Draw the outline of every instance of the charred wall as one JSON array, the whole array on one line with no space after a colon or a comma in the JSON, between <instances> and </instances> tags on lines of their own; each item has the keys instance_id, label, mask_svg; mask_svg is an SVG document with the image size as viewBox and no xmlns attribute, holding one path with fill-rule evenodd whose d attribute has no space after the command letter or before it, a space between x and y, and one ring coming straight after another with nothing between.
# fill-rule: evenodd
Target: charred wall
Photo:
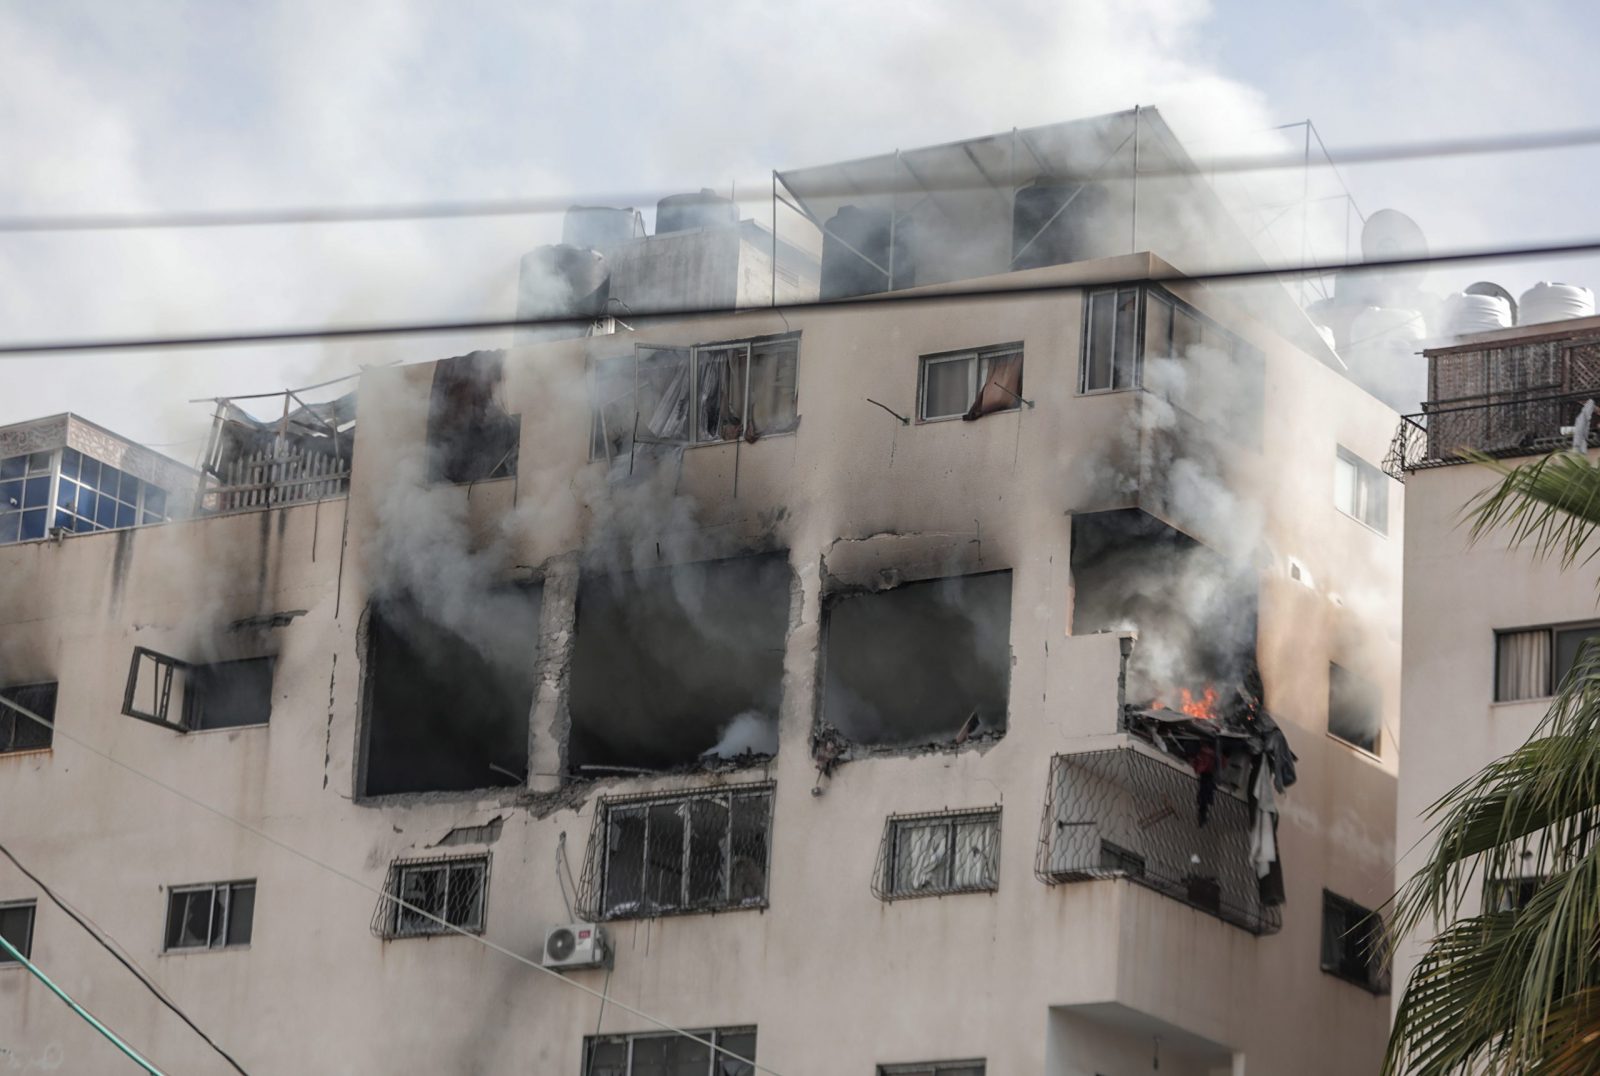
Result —
<instances>
[{"instance_id":1,"label":"charred wall","mask_svg":"<svg viewBox=\"0 0 1600 1076\"><path fill-rule=\"evenodd\" d=\"M898 746L945 742L979 733L1000 734L1006 729L1010 673L1011 571L1002 571L914 582L883 591L858 591L835 596L826 603L822 719L853 743Z\"/></svg>"},{"instance_id":2,"label":"charred wall","mask_svg":"<svg viewBox=\"0 0 1600 1076\"><path fill-rule=\"evenodd\" d=\"M469 790L517 783L527 767L529 726L543 588L525 585L504 591L513 600L497 603L498 631L506 640L526 640L526 661L487 654L453 629L431 618L417 602L405 596L374 600L369 610L366 641L366 677L362 793L371 796L397 793Z\"/></svg>"},{"instance_id":3,"label":"charred wall","mask_svg":"<svg viewBox=\"0 0 1600 1076\"><path fill-rule=\"evenodd\" d=\"M688 765L713 752L725 757L775 753L784 656L789 624L792 576L786 552L595 576L579 584L570 684L568 770L590 776L607 768L664 769Z\"/></svg>"}]
</instances>

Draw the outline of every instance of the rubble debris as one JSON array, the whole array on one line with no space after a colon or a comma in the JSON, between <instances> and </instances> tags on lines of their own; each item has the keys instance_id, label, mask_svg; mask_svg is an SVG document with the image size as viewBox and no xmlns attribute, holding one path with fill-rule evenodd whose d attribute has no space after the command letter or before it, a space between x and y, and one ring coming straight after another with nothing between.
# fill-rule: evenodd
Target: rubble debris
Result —
<instances>
[{"instance_id":1,"label":"rubble debris","mask_svg":"<svg viewBox=\"0 0 1600 1076\"><path fill-rule=\"evenodd\" d=\"M792 576L785 552L586 577L578 594L569 704L571 726L566 765L572 774L698 767L737 757L748 760L774 753L790 610Z\"/></svg>"},{"instance_id":2,"label":"rubble debris","mask_svg":"<svg viewBox=\"0 0 1600 1076\"><path fill-rule=\"evenodd\" d=\"M1011 572L1002 571L909 583L882 591L855 591L835 597L826 606L823 714L828 725L851 744L899 747L969 741L1003 735L1006 728L1010 669Z\"/></svg>"},{"instance_id":3,"label":"rubble debris","mask_svg":"<svg viewBox=\"0 0 1600 1076\"><path fill-rule=\"evenodd\" d=\"M356 393L352 391L325 402L306 403L299 394L326 386L320 385L257 397L218 398L207 448L201 463L202 473L197 502L202 512L220 512L301 502L343 495L348 489L356 426ZM277 417L257 418L234 401L280 398L281 405L270 403L261 409L278 408Z\"/></svg>"}]
</instances>

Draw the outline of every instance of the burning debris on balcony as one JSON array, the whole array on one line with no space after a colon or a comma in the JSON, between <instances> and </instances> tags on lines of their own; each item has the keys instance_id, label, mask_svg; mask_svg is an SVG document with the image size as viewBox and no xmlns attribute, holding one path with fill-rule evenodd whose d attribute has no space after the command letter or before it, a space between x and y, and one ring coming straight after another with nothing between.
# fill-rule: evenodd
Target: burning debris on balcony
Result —
<instances>
[{"instance_id":1,"label":"burning debris on balcony","mask_svg":"<svg viewBox=\"0 0 1600 1076\"><path fill-rule=\"evenodd\" d=\"M571 673L568 772L581 776L671 769L775 755L785 647L790 620L792 574L783 553L590 576L579 588Z\"/></svg>"},{"instance_id":2,"label":"burning debris on balcony","mask_svg":"<svg viewBox=\"0 0 1600 1076\"><path fill-rule=\"evenodd\" d=\"M957 743L1002 736L1006 730L1010 671L1011 572L1001 571L916 582L878 591L857 590L832 599L825 612L825 646L822 715L814 740L820 766L828 755L827 769L853 745L896 747Z\"/></svg>"},{"instance_id":3,"label":"burning debris on balcony","mask_svg":"<svg viewBox=\"0 0 1600 1076\"><path fill-rule=\"evenodd\" d=\"M375 599L370 608L366 634L366 677L362 792L366 795L479 789L521 783L527 770L529 717L542 599L541 587L503 587L484 596L473 616L482 629L473 638L459 629L472 627L464 621L449 624L410 594Z\"/></svg>"}]
</instances>

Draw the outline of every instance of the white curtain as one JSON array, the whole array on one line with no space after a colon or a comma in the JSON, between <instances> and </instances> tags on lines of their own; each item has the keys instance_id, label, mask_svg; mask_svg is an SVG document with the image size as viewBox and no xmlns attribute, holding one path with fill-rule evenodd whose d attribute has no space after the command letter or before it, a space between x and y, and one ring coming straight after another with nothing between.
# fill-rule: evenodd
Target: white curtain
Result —
<instances>
[{"instance_id":1,"label":"white curtain","mask_svg":"<svg viewBox=\"0 0 1600 1076\"><path fill-rule=\"evenodd\" d=\"M1551 643L1550 632L1544 628L1528 631L1502 633L1498 636L1495 701L1508 701L1544 697L1550 695Z\"/></svg>"},{"instance_id":2,"label":"white curtain","mask_svg":"<svg viewBox=\"0 0 1600 1076\"><path fill-rule=\"evenodd\" d=\"M926 825L899 825L895 840L895 856L894 891L905 892L944 887L946 874L944 868L949 851L948 845L949 827L944 821Z\"/></svg>"},{"instance_id":3,"label":"white curtain","mask_svg":"<svg viewBox=\"0 0 1600 1076\"><path fill-rule=\"evenodd\" d=\"M998 828L993 820L979 822L959 823L955 826L955 849L951 883L953 888L991 888L995 883Z\"/></svg>"}]
</instances>

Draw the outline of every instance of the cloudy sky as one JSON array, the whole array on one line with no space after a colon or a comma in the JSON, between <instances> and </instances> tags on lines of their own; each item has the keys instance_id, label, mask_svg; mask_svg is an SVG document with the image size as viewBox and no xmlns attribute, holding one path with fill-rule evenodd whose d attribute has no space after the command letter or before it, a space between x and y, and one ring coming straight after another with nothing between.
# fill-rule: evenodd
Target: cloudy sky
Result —
<instances>
[{"instance_id":1,"label":"cloudy sky","mask_svg":"<svg viewBox=\"0 0 1600 1076\"><path fill-rule=\"evenodd\" d=\"M803 3L587 3L389 0L222 5L193 0L0 0L0 215L321 205L552 195L601 198L764 183L770 171L1147 104L1157 106L1193 146L1234 145L1271 126L1312 117L1331 148L1592 125L1600 84L1588 3L1353 0L1267 5L1255 0L1044 0L867 5L826 0ZM136 234L0 235L0 339L10 341L512 315L517 257L560 233L557 216ZM379 362L427 360L503 340L416 337L384 342L0 360L0 424L68 409L191 460L208 411L186 399L301 385ZM1394 205L1418 219L1435 248L1600 237L1600 210L1588 190L1600 151L1568 151L1359 167L1346 176L1364 210ZM1600 284L1600 258L1435 273L1436 291L1488 276L1518 292L1539 278Z\"/></svg>"}]
</instances>

